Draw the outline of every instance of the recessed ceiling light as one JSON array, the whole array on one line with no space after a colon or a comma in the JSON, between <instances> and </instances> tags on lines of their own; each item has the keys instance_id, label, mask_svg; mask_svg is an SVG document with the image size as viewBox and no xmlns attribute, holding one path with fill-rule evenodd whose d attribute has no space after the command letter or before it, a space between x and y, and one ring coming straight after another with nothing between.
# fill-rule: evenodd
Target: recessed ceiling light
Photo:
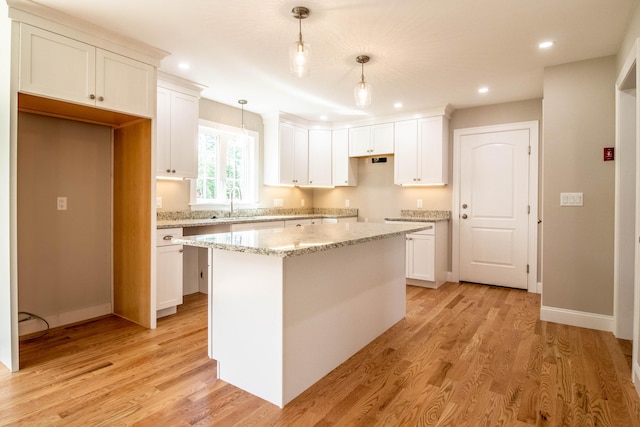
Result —
<instances>
[{"instance_id":1,"label":"recessed ceiling light","mask_svg":"<svg viewBox=\"0 0 640 427\"><path fill-rule=\"evenodd\" d=\"M186 63L180 63L179 66L180 69L186 70L190 69L190 64Z\"/></svg>"},{"instance_id":2,"label":"recessed ceiling light","mask_svg":"<svg viewBox=\"0 0 640 427\"><path fill-rule=\"evenodd\" d=\"M321 121L322 119L323 121L328 119L329 118L325 115L321 115L320 117Z\"/></svg>"},{"instance_id":3,"label":"recessed ceiling light","mask_svg":"<svg viewBox=\"0 0 640 427\"><path fill-rule=\"evenodd\" d=\"M393 106L395 107L393 108L402 108L403 106L404 105L400 102L395 102Z\"/></svg>"},{"instance_id":4,"label":"recessed ceiling light","mask_svg":"<svg viewBox=\"0 0 640 427\"><path fill-rule=\"evenodd\" d=\"M483 94L488 92L489 90L489 88L487 87L481 87L478 89L478 93L479 93Z\"/></svg>"},{"instance_id":5,"label":"recessed ceiling light","mask_svg":"<svg viewBox=\"0 0 640 427\"><path fill-rule=\"evenodd\" d=\"M541 49L546 49L551 47L555 44L554 43L553 41L545 41L540 43L539 43L538 47Z\"/></svg>"}]
</instances>

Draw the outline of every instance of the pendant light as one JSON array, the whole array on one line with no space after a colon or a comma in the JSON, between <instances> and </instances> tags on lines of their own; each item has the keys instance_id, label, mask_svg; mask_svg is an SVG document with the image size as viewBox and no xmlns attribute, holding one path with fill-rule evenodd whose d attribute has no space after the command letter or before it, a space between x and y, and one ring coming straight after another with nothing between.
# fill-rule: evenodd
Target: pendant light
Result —
<instances>
[{"instance_id":1,"label":"pendant light","mask_svg":"<svg viewBox=\"0 0 640 427\"><path fill-rule=\"evenodd\" d=\"M241 120L241 132L243 135L247 135L247 130L245 129L244 120L244 105L248 104L247 103L247 100L241 99L237 101L241 106L242 111Z\"/></svg>"},{"instance_id":2,"label":"pendant light","mask_svg":"<svg viewBox=\"0 0 640 427\"><path fill-rule=\"evenodd\" d=\"M301 21L309 16L310 12L308 8L304 7L294 7L291 12L294 18L298 19L299 23L299 39L291 45L289 53L290 59L290 70L293 75L299 78L303 78L309 75L310 69L310 61L311 49L309 44L304 43L301 30Z\"/></svg>"},{"instance_id":3,"label":"pendant light","mask_svg":"<svg viewBox=\"0 0 640 427\"><path fill-rule=\"evenodd\" d=\"M354 94L356 105L359 107L365 107L371 105L372 89L371 84L366 82L364 76L364 64L370 60L370 57L365 55L357 56L356 61L361 64L361 79L356 85L354 89Z\"/></svg>"}]
</instances>

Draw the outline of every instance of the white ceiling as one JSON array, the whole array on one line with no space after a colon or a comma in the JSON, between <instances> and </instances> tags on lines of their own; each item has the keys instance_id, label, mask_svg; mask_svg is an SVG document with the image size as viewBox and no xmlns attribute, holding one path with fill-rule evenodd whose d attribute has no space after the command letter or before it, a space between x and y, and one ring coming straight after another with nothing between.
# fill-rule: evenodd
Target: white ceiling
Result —
<instances>
[{"instance_id":1,"label":"white ceiling","mask_svg":"<svg viewBox=\"0 0 640 427\"><path fill-rule=\"evenodd\" d=\"M162 61L161 70L206 85L204 97L237 107L237 99L248 99L245 109L261 114L282 111L311 120L319 120L323 114L331 121L346 121L418 111L447 104L459 108L543 97L543 67L616 54L638 0L189 0L36 0L42 4L172 53ZM296 6L307 6L312 13L302 23L303 38L312 48L311 76L299 80L289 74L288 48L298 37L298 21L291 16L291 9ZM360 66L354 59L362 53L372 57L364 69L365 79L374 86L372 106L362 110L355 108L352 89L360 77ZM557 43L550 50L540 51L536 44L549 38ZM191 64L191 70L179 70L178 64L184 61ZM489 86L490 92L482 95L476 91L481 86ZM393 102L403 102L401 111L393 107Z\"/></svg>"}]
</instances>

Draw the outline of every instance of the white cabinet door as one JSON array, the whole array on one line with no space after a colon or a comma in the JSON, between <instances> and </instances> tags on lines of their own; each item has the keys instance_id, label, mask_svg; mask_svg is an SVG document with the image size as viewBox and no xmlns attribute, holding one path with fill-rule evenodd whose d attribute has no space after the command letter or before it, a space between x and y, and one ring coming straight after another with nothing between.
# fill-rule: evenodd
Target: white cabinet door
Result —
<instances>
[{"instance_id":1,"label":"white cabinet door","mask_svg":"<svg viewBox=\"0 0 640 427\"><path fill-rule=\"evenodd\" d=\"M172 173L176 176L193 179L197 178L198 172L198 151L198 131L199 99L193 96L174 91L172 91L171 98L171 163Z\"/></svg>"},{"instance_id":2,"label":"white cabinet door","mask_svg":"<svg viewBox=\"0 0 640 427\"><path fill-rule=\"evenodd\" d=\"M446 184L448 181L448 154L449 150L448 137L448 119L444 116L435 116L418 120L419 152L418 150L419 165L419 184Z\"/></svg>"},{"instance_id":3,"label":"white cabinet door","mask_svg":"<svg viewBox=\"0 0 640 427\"><path fill-rule=\"evenodd\" d=\"M357 158L353 158L349 156L349 130L346 129L332 131L332 166L333 172L332 181L332 185L337 186L357 186L358 161Z\"/></svg>"},{"instance_id":4,"label":"white cabinet door","mask_svg":"<svg viewBox=\"0 0 640 427\"><path fill-rule=\"evenodd\" d=\"M279 180L278 184L295 184L295 171L294 167L295 157L295 129L293 126L283 123L281 123L279 127L279 154L278 152L280 166L279 171Z\"/></svg>"},{"instance_id":5,"label":"white cabinet door","mask_svg":"<svg viewBox=\"0 0 640 427\"><path fill-rule=\"evenodd\" d=\"M395 123L394 162L394 182L396 185L409 184L415 184L418 176L418 159L417 155L418 149L418 120L409 120Z\"/></svg>"},{"instance_id":6,"label":"white cabinet door","mask_svg":"<svg viewBox=\"0 0 640 427\"><path fill-rule=\"evenodd\" d=\"M332 186L332 142L330 130L309 130L309 185L316 186Z\"/></svg>"},{"instance_id":7,"label":"white cabinet door","mask_svg":"<svg viewBox=\"0 0 640 427\"><path fill-rule=\"evenodd\" d=\"M160 310L182 304L182 290L183 270L182 255L183 249L182 245L169 245L167 246L161 246L157 247L157 258L156 263L157 267L156 290L156 310Z\"/></svg>"},{"instance_id":8,"label":"white cabinet door","mask_svg":"<svg viewBox=\"0 0 640 427\"><path fill-rule=\"evenodd\" d=\"M371 155L371 126L362 126L362 127L349 128L349 156L353 157L366 156Z\"/></svg>"},{"instance_id":9,"label":"white cabinet door","mask_svg":"<svg viewBox=\"0 0 640 427\"><path fill-rule=\"evenodd\" d=\"M153 66L44 30L21 23L19 87L20 91L121 112L146 117L153 117L156 76Z\"/></svg>"},{"instance_id":10,"label":"white cabinet door","mask_svg":"<svg viewBox=\"0 0 640 427\"><path fill-rule=\"evenodd\" d=\"M171 92L169 89L158 87L157 92L157 101L156 130L156 174L160 176L166 176L171 173Z\"/></svg>"},{"instance_id":11,"label":"white cabinet door","mask_svg":"<svg viewBox=\"0 0 640 427\"><path fill-rule=\"evenodd\" d=\"M156 83L154 67L126 57L100 49L96 49L96 106L113 110L125 112L144 117L153 117L155 87Z\"/></svg>"},{"instance_id":12,"label":"white cabinet door","mask_svg":"<svg viewBox=\"0 0 640 427\"><path fill-rule=\"evenodd\" d=\"M62 99L81 104L95 105L95 76L96 50L93 46L34 27L21 23L20 53L19 90L23 92L41 95L47 97Z\"/></svg>"},{"instance_id":13,"label":"white cabinet door","mask_svg":"<svg viewBox=\"0 0 640 427\"><path fill-rule=\"evenodd\" d=\"M429 281L435 281L435 236L431 235L419 234L416 233L407 235L406 260L407 278Z\"/></svg>"},{"instance_id":14,"label":"white cabinet door","mask_svg":"<svg viewBox=\"0 0 640 427\"><path fill-rule=\"evenodd\" d=\"M394 154L394 123L387 123L385 124L375 125L371 126L371 155Z\"/></svg>"},{"instance_id":15,"label":"white cabinet door","mask_svg":"<svg viewBox=\"0 0 640 427\"><path fill-rule=\"evenodd\" d=\"M295 146L294 151L294 177L296 185L304 185L308 184L308 169L309 165L308 150L308 130L296 127L295 126L294 142Z\"/></svg>"},{"instance_id":16,"label":"white cabinet door","mask_svg":"<svg viewBox=\"0 0 640 427\"><path fill-rule=\"evenodd\" d=\"M166 176L197 179L198 145L198 129L199 97L193 96L159 86L157 90L156 151L156 174L160 176Z\"/></svg>"},{"instance_id":17,"label":"white cabinet door","mask_svg":"<svg viewBox=\"0 0 640 427\"><path fill-rule=\"evenodd\" d=\"M279 158L280 168L279 172L280 180L279 184L288 185L306 185L308 182L308 131L304 129L284 123L280 123L279 142Z\"/></svg>"},{"instance_id":18,"label":"white cabinet door","mask_svg":"<svg viewBox=\"0 0 640 427\"><path fill-rule=\"evenodd\" d=\"M394 146L394 123L386 123L377 125L357 127L349 129L349 155L353 157L372 156L386 154L393 154Z\"/></svg>"}]
</instances>

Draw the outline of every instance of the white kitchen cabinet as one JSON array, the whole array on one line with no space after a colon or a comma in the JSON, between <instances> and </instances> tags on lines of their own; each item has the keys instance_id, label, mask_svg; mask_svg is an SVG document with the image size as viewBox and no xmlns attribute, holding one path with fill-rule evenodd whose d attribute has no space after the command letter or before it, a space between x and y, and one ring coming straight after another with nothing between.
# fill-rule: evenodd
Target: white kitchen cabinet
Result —
<instances>
[{"instance_id":1,"label":"white kitchen cabinet","mask_svg":"<svg viewBox=\"0 0 640 427\"><path fill-rule=\"evenodd\" d=\"M308 131L308 182L309 186L332 186L332 134L330 130L317 130L313 129Z\"/></svg>"},{"instance_id":2,"label":"white kitchen cabinet","mask_svg":"<svg viewBox=\"0 0 640 427\"><path fill-rule=\"evenodd\" d=\"M431 234L424 234L419 232L407 235L406 258L407 278L428 281L435 281L435 236Z\"/></svg>"},{"instance_id":3,"label":"white kitchen cabinet","mask_svg":"<svg viewBox=\"0 0 640 427\"><path fill-rule=\"evenodd\" d=\"M349 156L349 129L341 129L332 131L332 167L333 171L332 182L333 186L357 186L358 178L358 159L354 157Z\"/></svg>"},{"instance_id":4,"label":"white kitchen cabinet","mask_svg":"<svg viewBox=\"0 0 640 427\"><path fill-rule=\"evenodd\" d=\"M199 91L190 91L186 88L178 91L174 85L159 80L157 90L156 175L196 179L198 174L198 130L199 108Z\"/></svg>"},{"instance_id":5,"label":"white kitchen cabinet","mask_svg":"<svg viewBox=\"0 0 640 427\"><path fill-rule=\"evenodd\" d=\"M349 129L349 157L363 157L390 154L394 154L394 123L385 123L376 125L356 127Z\"/></svg>"},{"instance_id":6,"label":"white kitchen cabinet","mask_svg":"<svg viewBox=\"0 0 640 427\"><path fill-rule=\"evenodd\" d=\"M448 118L444 116L437 116L420 119L396 122L395 127L394 183L398 185L423 185L444 184L448 183Z\"/></svg>"},{"instance_id":7,"label":"white kitchen cabinet","mask_svg":"<svg viewBox=\"0 0 640 427\"><path fill-rule=\"evenodd\" d=\"M265 174L264 181L265 185L308 185L308 131L304 128L281 122L273 123L265 120L265 143L264 168Z\"/></svg>"},{"instance_id":8,"label":"white kitchen cabinet","mask_svg":"<svg viewBox=\"0 0 640 427\"><path fill-rule=\"evenodd\" d=\"M21 24L20 51L19 90L23 92L145 117L153 117L156 75L154 66L66 37L26 24Z\"/></svg>"},{"instance_id":9,"label":"white kitchen cabinet","mask_svg":"<svg viewBox=\"0 0 640 427\"><path fill-rule=\"evenodd\" d=\"M157 230L156 257L156 305L157 317L176 313L176 307L183 303L183 246L171 243L172 238L182 236L182 228L174 228Z\"/></svg>"}]
</instances>

